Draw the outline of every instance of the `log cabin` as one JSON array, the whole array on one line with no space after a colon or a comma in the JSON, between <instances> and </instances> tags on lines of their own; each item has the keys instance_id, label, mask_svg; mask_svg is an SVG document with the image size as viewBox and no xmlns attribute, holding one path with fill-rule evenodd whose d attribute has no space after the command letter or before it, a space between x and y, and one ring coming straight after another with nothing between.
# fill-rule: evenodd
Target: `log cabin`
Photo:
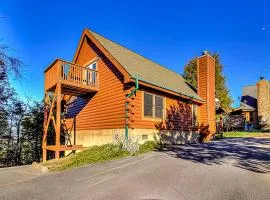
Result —
<instances>
[{"instance_id":1,"label":"log cabin","mask_svg":"<svg viewBox=\"0 0 270 200\"><path fill-rule=\"evenodd\" d=\"M105 37L86 28L81 37L72 62L57 59L44 71L45 79L44 90L45 88L44 130L42 146L43 150L43 160L48 159L48 152L53 152L53 157L58 158L66 152L79 150L85 147L113 142L115 136L122 135L126 137L137 137L142 142L153 139L155 133L164 140L173 144L198 142L202 140L209 140L216 132L215 117L215 60L205 51L197 60L197 76L198 88L194 88L180 75L169 69L164 67Z\"/></svg>"}]
</instances>

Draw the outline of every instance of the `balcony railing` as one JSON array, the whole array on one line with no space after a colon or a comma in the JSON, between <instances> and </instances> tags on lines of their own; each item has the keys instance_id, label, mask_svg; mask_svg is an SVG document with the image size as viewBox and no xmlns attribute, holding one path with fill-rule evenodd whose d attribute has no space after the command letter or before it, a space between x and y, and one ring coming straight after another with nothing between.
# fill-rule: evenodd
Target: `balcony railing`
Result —
<instances>
[{"instance_id":1,"label":"balcony railing","mask_svg":"<svg viewBox=\"0 0 270 200\"><path fill-rule=\"evenodd\" d=\"M87 89L98 91L98 85L99 79L98 72L95 70L84 67L65 61L58 59L56 59L45 71L45 90L49 90L55 86L57 82L61 82L63 85L68 86Z\"/></svg>"}]
</instances>

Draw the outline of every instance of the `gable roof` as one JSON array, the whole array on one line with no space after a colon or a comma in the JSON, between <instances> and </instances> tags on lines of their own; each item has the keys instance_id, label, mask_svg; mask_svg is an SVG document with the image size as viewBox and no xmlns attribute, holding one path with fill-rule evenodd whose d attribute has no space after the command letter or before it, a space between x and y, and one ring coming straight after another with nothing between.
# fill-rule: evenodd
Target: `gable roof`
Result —
<instances>
[{"instance_id":1,"label":"gable roof","mask_svg":"<svg viewBox=\"0 0 270 200\"><path fill-rule=\"evenodd\" d=\"M92 31L88 30L93 37L121 64L121 65L128 73L132 77L138 77L139 80L177 93L200 101L204 100L198 96L190 87L185 79L181 75L174 72L136 53L108 39Z\"/></svg>"},{"instance_id":2,"label":"gable roof","mask_svg":"<svg viewBox=\"0 0 270 200\"><path fill-rule=\"evenodd\" d=\"M244 110L245 111L253 111L257 109L247 104L241 102L240 105L240 109Z\"/></svg>"}]
</instances>

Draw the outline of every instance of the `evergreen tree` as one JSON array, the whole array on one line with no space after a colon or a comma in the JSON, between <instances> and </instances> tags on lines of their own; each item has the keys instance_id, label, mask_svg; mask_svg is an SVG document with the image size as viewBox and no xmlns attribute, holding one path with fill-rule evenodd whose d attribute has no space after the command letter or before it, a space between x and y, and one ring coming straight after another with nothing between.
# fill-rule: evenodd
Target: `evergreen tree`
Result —
<instances>
[{"instance_id":1,"label":"evergreen tree","mask_svg":"<svg viewBox=\"0 0 270 200\"><path fill-rule=\"evenodd\" d=\"M34 105L29 108L27 113L24 117L21 124L22 134L21 138L20 153L21 159L23 163L21 164L29 164L33 162L34 161L39 162L41 158L42 143L43 125L43 114L44 116L43 107L43 103L41 102L34 102Z\"/></svg>"},{"instance_id":2,"label":"evergreen tree","mask_svg":"<svg viewBox=\"0 0 270 200\"><path fill-rule=\"evenodd\" d=\"M16 113L14 111L14 105L19 105L14 102L18 102L16 93L14 89L10 85L10 80L9 82L10 74L17 78L21 78L20 68L21 70L22 63L19 59L10 54L10 49L6 46L0 44L0 123L1 127L0 136L0 166L9 166L14 165L16 158L16 151L17 145L14 135L16 127L15 121L16 117Z\"/></svg>"},{"instance_id":3,"label":"evergreen tree","mask_svg":"<svg viewBox=\"0 0 270 200\"><path fill-rule=\"evenodd\" d=\"M215 57L215 76L216 82L215 86L216 92L216 98L218 98L220 102L220 106L224 108L230 108L233 101L230 95L229 96L229 91L226 85L226 78L223 73L223 69L224 67L222 63L221 62L220 57L218 53L211 54L211 55L214 59ZM197 58L193 58L186 66L185 65L183 77L193 86L197 88Z\"/></svg>"}]
</instances>

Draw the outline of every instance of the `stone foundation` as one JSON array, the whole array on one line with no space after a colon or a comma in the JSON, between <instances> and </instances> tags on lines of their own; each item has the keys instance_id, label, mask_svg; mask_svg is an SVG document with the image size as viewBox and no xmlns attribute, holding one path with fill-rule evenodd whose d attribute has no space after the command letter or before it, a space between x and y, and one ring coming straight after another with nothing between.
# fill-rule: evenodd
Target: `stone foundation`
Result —
<instances>
[{"instance_id":1,"label":"stone foundation","mask_svg":"<svg viewBox=\"0 0 270 200\"><path fill-rule=\"evenodd\" d=\"M163 142L171 144L187 144L198 143L200 139L200 135L198 131L191 131L193 130L187 131L182 131L172 130L168 131L166 130L161 132L160 136Z\"/></svg>"}]
</instances>

